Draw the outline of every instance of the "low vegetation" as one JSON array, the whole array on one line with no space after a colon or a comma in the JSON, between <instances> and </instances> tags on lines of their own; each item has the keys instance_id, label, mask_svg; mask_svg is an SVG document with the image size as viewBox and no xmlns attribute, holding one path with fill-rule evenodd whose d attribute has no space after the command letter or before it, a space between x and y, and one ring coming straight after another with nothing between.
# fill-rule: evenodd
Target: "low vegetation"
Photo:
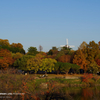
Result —
<instances>
[{"instance_id":1,"label":"low vegetation","mask_svg":"<svg viewBox=\"0 0 100 100\"><path fill-rule=\"evenodd\" d=\"M60 95L61 97L65 97L64 92L66 91L65 88L66 87L68 93L69 90L67 89L72 88L78 87L81 88L88 86L91 86L100 85L100 81L99 76L95 76L92 74L89 75L85 74L81 76L80 74L80 76L78 75L79 78L77 79L66 79L66 77L72 77L70 74L69 76L63 75L49 75L49 73L47 77L41 77L43 78L38 77L41 75L30 74L26 75L21 74L19 75L20 74L15 74L16 70L12 69L13 70L9 69L11 70L2 71L0 75L0 92L3 93L6 91L6 93L25 93L24 97L22 94L19 98L17 95L13 96L14 99L20 98L19 100L24 98L25 100L29 99L32 100L36 100L40 98L46 99L46 98L54 97L50 94L54 94L54 92L57 97L60 92L61 92L62 96ZM11 72L11 71L13 71L12 75ZM75 75L74 77L76 77ZM48 96L49 94L49 97Z\"/></svg>"}]
</instances>

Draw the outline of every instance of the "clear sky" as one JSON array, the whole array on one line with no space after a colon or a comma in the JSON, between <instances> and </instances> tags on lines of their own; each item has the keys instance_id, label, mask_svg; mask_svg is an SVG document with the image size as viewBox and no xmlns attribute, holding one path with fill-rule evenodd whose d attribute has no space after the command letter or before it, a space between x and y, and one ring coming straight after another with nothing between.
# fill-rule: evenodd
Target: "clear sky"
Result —
<instances>
[{"instance_id":1,"label":"clear sky","mask_svg":"<svg viewBox=\"0 0 100 100\"><path fill-rule=\"evenodd\" d=\"M74 50L77 50L78 46L84 41L88 43L93 40L97 43L100 41L100 0L0 0L0 38L3 39L8 39L10 43L21 43L27 53L27 49L31 46L39 48L39 44L43 47L43 51L47 52L48 51L54 46L59 47L62 45L66 44L66 38L68 38L69 45L75 45Z\"/></svg>"}]
</instances>

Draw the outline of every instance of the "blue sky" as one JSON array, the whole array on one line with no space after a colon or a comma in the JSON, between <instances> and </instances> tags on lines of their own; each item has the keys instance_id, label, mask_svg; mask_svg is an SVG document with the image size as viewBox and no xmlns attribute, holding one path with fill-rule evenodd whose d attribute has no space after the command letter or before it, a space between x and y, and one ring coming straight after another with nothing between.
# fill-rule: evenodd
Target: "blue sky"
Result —
<instances>
[{"instance_id":1,"label":"blue sky","mask_svg":"<svg viewBox=\"0 0 100 100\"><path fill-rule=\"evenodd\" d=\"M43 51L47 52L48 51L54 46L59 47L62 45L66 44L66 38L68 38L69 45L75 45L74 50L77 50L78 46L84 41L88 43L93 40L97 43L100 41L100 0L0 0L0 38L3 39L8 39L10 43L21 43L27 53L27 49L31 46L39 48L39 44L43 47Z\"/></svg>"}]
</instances>

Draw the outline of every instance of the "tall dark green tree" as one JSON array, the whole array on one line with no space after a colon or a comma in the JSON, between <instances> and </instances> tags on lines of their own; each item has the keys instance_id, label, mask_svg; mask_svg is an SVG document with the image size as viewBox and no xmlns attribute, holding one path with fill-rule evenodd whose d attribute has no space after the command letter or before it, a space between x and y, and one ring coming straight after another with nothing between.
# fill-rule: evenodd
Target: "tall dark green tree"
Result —
<instances>
[{"instance_id":1,"label":"tall dark green tree","mask_svg":"<svg viewBox=\"0 0 100 100\"><path fill-rule=\"evenodd\" d=\"M38 52L36 47L32 47L32 46L28 48L28 53L26 54L31 55L35 56Z\"/></svg>"}]
</instances>

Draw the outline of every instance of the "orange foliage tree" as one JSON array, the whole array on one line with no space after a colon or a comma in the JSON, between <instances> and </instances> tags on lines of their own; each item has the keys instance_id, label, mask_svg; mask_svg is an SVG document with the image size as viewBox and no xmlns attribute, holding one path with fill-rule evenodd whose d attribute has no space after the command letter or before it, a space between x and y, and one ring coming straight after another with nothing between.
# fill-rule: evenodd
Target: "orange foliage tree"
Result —
<instances>
[{"instance_id":1,"label":"orange foliage tree","mask_svg":"<svg viewBox=\"0 0 100 100\"><path fill-rule=\"evenodd\" d=\"M1 49L0 52L0 68L2 69L6 69L13 64L13 61L12 56L9 50L5 49Z\"/></svg>"},{"instance_id":2,"label":"orange foliage tree","mask_svg":"<svg viewBox=\"0 0 100 100\"><path fill-rule=\"evenodd\" d=\"M73 63L78 65L82 67L81 68L85 70L86 72L87 68L87 61L85 56L83 52L79 49L79 50L76 51L76 54L75 54L73 59Z\"/></svg>"},{"instance_id":3,"label":"orange foliage tree","mask_svg":"<svg viewBox=\"0 0 100 100\"><path fill-rule=\"evenodd\" d=\"M22 49L23 47L24 46L20 43L13 43L12 42L11 47L16 47Z\"/></svg>"},{"instance_id":4,"label":"orange foliage tree","mask_svg":"<svg viewBox=\"0 0 100 100\"><path fill-rule=\"evenodd\" d=\"M95 62L98 63L96 64L100 66L100 53L97 55L96 54Z\"/></svg>"},{"instance_id":5,"label":"orange foliage tree","mask_svg":"<svg viewBox=\"0 0 100 100\"><path fill-rule=\"evenodd\" d=\"M63 55L57 59L59 60L57 61L62 62L66 62L70 63L71 61L71 55Z\"/></svg>"},{"instance_id":6,"label":"orange foliage tree","mask_svg":"<svg viewBox=\"0 0 100 100\"><path fill-rule=\"evenodd\" d=\"M97 59L96 62L100 67L100 59Z\"/></svg>"}]
</instances>

